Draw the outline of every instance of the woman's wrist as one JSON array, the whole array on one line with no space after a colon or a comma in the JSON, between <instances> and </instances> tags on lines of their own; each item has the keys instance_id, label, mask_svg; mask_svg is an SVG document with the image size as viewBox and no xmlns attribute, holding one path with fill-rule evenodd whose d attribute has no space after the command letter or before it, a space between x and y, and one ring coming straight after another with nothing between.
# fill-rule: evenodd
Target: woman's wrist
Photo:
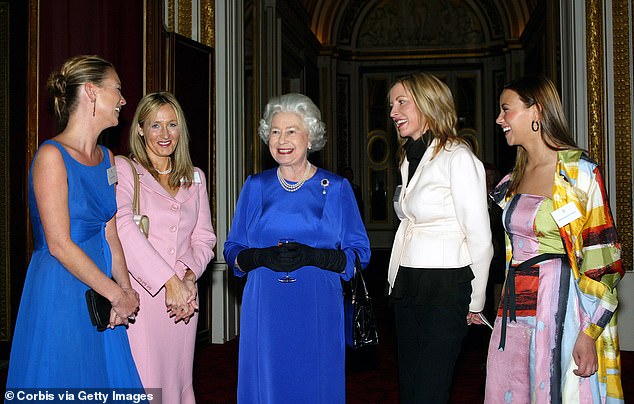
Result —
<instances>
[{"instance_id":1,"label":"woman's wrist","mask_svg":"<svg viewBox=\"0 0 634 404\"><path fill-rule=\"evenodd\" d=\"M197 279L196 275L191 269L187 268L185 274L183 278L183 281L190 281L195 283Z\"/></svg>"},{"instance_id":2,"label":"woman's wrist","mask_svg":"<svg viewBox=\"0 0 634 404\"><path fill-rule=\"evenodd\" d=\"M117 284L117 289L115 292L108 296L105 297L108 298L111 303L111 305L115 306L124 298L125 294L125 290Z\"/></svg>"},{"instance_id":3,"label":"woman's wrist","mask_svg":"<svg viewBox=\"0 0 634 404\"><path fill-rule=\"evenodd\" d=\"M176 284L182 282L176 274L171 277L165 282L164 286L167 292L169 292L173 290L176 286Z\"/></svg>"}]
</instances>

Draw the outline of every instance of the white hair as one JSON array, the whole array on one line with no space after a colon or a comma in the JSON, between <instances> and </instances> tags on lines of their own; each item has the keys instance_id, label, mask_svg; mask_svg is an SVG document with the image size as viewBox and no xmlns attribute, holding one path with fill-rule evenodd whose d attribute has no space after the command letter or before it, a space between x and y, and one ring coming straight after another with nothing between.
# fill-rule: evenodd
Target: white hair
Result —
<instances>
[{"instance_id":1,"label":"white hair","mask_svg":"<svg viewBox=\"0 0 634 404\"><path fill-rule=\"evenodd\" d=\"M325 135L326 131L325 123L321 121L321 112L308 96L296 93L291 93L272 98L265 107L265 111L263 117L260 121L258 131L260 137L267 145L270 137L271 122L274 115L280 112L291 112L299 115L303 120L305 128L308 133L308 139L312 147L310 151L317 151L322 149L325 145L327 140Z\"/></svg>"}]
</instances>

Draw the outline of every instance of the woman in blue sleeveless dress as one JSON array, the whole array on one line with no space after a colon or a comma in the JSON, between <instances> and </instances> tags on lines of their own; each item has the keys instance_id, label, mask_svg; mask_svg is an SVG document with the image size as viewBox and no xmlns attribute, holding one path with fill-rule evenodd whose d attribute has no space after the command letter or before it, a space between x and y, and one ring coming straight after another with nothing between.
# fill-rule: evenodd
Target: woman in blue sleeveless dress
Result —
<instances>
[{"instance_id":1,"label":"woman in blue sleeveless dress","mask_svg":"<svg viewBox=\"0 0 634 404\"><path fill-rule=\"evenodd\" d=\"M34 251L27 273L14 335L7 381L7 390L88 388L101 389L126 388L136 389L135 393L143 393L142 386L131 355L125 326L138 310L139 300L131 286L115 223L116 203L114 189L116 175L111 152L96 142L102 130L117 125L119 112L125 101L120 91L120 82L112 64L96 56L78 56L68 60L57 73L51 75L48 85L54 99L56 116L64 130L57 136L41 145L33 161L29 177L29 199L34 239ZM112 303L109 328L100 333L91 323L85 297L87 288L92 288Z\"/></svg>"}]
</instances>

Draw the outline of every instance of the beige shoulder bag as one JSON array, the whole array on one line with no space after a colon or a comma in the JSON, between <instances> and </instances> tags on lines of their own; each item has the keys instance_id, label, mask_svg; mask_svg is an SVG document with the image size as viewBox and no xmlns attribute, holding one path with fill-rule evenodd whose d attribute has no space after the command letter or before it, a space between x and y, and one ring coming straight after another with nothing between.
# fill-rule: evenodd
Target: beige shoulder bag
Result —
<instances>
[{"instance_id":1,"label":"beige shoulder bag","mask_svg":"<svg viewBox=\"0 0 634 404\"><path fill-rule=\"evenodd\" d=\"M140 214L140 188L139 175L130 159L125 156L120 156L127 161L131 168L133 174L134 182L133 210L133 219L136 224L141 232L147 238L149 234L149 217L145 215Z\"/></svg>"}]
</instances>

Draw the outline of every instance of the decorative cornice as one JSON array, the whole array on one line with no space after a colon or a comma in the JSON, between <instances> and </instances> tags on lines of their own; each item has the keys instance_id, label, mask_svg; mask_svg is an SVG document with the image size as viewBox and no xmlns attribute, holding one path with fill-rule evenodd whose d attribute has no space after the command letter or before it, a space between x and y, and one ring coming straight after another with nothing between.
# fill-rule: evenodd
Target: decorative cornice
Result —
<instances>
[{"instance_id":1,"label":"decorative cornice","mask_svg":"<svg viewBox=\"0 0 634 404\"><path fill-rule=\"evenodd\" d=\"M632 44L630 40L631 31L628 0L612 0L613 41L614 91L615 96L614 103L615 129L614 133L615 145L616 206L616 222L622 246L622 259L624 268L632 269L633 260L632 253L633 242L632 235L633 210L632 201L632 113L631 96L632 92L631 81L631 60Z\"/></svg>"}]
</instances>

